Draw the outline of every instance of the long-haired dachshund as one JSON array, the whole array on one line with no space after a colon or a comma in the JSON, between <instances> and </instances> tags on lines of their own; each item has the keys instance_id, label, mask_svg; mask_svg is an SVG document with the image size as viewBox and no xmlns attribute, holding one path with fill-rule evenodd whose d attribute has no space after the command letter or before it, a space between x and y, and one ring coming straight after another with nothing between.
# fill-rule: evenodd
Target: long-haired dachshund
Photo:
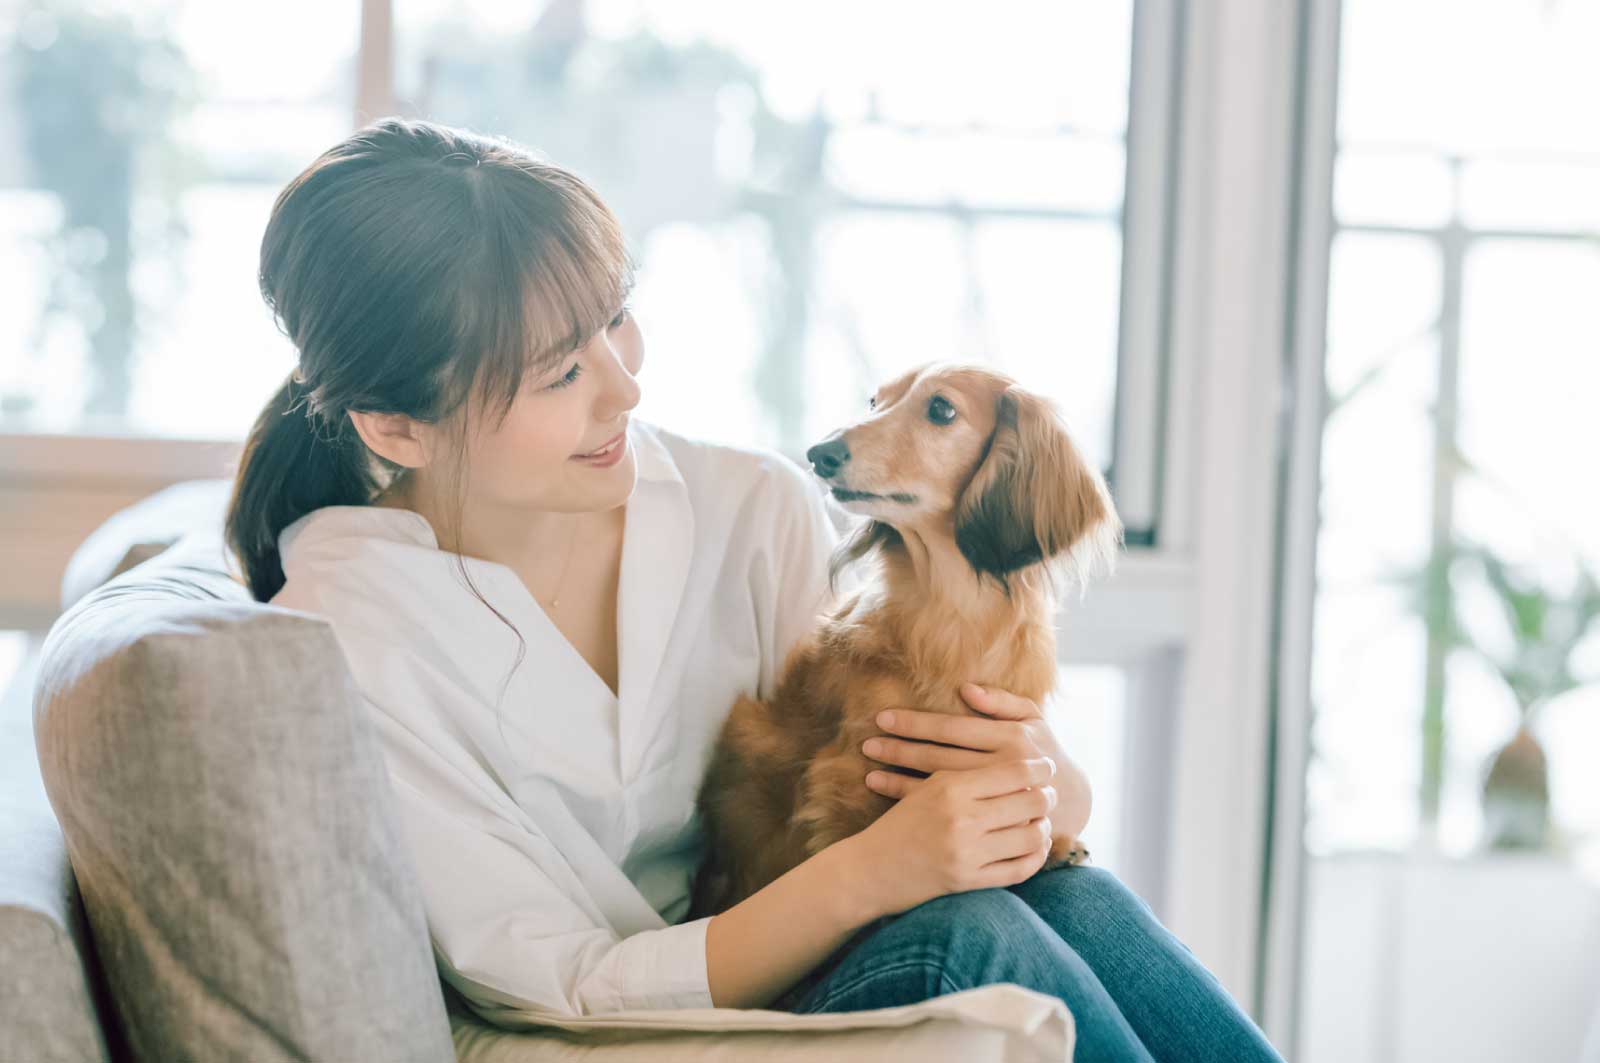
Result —
<instances>
[{"instance_id":1,"label":"long-haired dachshund","mask_svg":"<svg viewBox=\"0 0 1600 1063\"><path fill-rule=\"evenodd\" d=\"M1096 565L1112 566L1123 531L1101 476L1080 455L1052 404L997 372L978 366L933 365L914 370L879 388L868 419L832 434L806 456L846 509L870 517L841 545L831 562L832 579L851 563L878 560L877 571L789 653L772 701L740 697L723 726L698 798L707 851L695 881L688 919L722 912L829 845L866 827L894 803L862 782L872 764L860 750L864 740L882 733L874 719L880 710L898 706L977 716L958 696L964 682L992 685L1042 704L1057 681L1054 576L1085 578ZM1074 836L1057 835L1045 867L1080 862L1087 855Z\"/></svg>"}]
</instances>

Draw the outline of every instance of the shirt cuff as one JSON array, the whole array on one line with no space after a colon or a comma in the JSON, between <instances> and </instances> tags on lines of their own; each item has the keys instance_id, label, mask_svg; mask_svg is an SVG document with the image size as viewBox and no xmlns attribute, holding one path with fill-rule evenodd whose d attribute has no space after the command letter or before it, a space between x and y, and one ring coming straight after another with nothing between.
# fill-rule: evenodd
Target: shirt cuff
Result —
<instances>
[{"instance_id":1,"label":"shirt cuff","mask_svg":"<svg viewBox=\"0 0 1600 1063\"><path fill-rule=\"evenodd\" d=\"M625 1007L657 1009L708 1008L714 1007L709 987L706 947L707 931L712 915L691 921L672 925L638 936L640 943L648 945L641 955L629 957L622 973L624 982L622 995Z\"/></svg>"}]
</instances>

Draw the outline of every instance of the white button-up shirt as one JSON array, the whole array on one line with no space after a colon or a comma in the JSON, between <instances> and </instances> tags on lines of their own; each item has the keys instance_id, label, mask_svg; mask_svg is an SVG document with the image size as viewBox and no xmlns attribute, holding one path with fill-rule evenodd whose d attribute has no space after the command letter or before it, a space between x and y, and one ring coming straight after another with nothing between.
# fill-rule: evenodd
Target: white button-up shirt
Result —
<instances>
[{"instance_id":1,"label":"white button-up shirt","mask_svg":"<svg viewBox=\"0 0 1600 1063\"><path fill-rule=\"evenodd\" d=\"M693 802L721 725L739 692L770 696L785 655L828 604L826 568L839 531L818 481L778 453L696 442L634 419L629 427L639 478L626 506L618 602L619 694L615 694L551 622L511 567L479 559L464 560L474 585L526 638L526 657L506 681L518 652L517 637L461 582L455 555L441 550L426 518L405 509L331 505L303 516L279 535L286 584L271 603L324 616L338 639L384 748L399 817L420 877L430 931L442 973L487 1020L516 1023L640 1008L711 1007L704 940L710 917L682 923L703 841Z\"/></svg>"}]
</instances>

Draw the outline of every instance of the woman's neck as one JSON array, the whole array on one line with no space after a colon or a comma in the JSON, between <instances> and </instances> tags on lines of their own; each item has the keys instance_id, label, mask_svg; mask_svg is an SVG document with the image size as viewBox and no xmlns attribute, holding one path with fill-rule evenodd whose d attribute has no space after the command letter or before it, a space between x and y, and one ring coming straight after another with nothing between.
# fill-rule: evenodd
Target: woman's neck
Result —
<instances>
[{"instance_id":1,"label":"woman's neck","mask_svg":"<svg viewBox=\"0 0 1600 1063\"><path fill-rule=\"evenodd\" d=\"M412 510L429 522L441 550L502 564L530 578L551 569L622 518L622 506L613 510L568 512L485 505L468 498L458 514L402 476L374 500L373 505Z\"/></svg>"}]
</instances>

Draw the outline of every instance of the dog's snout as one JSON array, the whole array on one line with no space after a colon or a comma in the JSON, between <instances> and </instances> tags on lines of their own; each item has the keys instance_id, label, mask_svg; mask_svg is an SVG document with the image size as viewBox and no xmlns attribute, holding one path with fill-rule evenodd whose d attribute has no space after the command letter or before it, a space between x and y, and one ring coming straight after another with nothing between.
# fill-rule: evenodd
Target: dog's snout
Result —
<instances>
[{"instance_id":1,"label":"dog's snout","mask_svg":"<svg viewBox=\"0 0 1600 1063\"><path fill-rule=\"evenodd\" d=\"M806 458L813 466L816 473L824 478L830 478L837 474L840 468L851 459L848 446L843 438L835 438L815 445L806 452Z\"/></svg>"}]
</instances>

